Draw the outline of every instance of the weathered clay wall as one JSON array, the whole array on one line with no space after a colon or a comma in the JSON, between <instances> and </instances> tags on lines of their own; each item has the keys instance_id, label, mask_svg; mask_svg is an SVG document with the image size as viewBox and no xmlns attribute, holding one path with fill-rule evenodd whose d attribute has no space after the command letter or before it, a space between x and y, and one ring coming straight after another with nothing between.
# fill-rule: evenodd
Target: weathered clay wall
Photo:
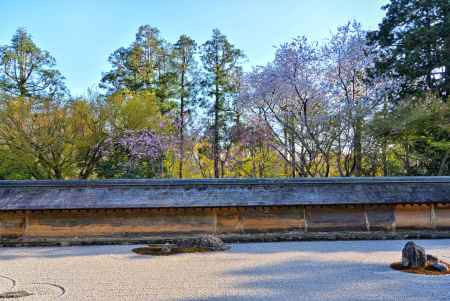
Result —
<instances>
[{"instance_id":1,"label":"weathered clay wall","mask_svg":"<svg viewBox=\"0 0 450 301\"><path fill-rule=\"evenodd\" d=\"M450 177L394 177L388 178L262 179L153 180L46 181L0 181L0 245L114 243L129 243L167 240L180 236L196 235L202 233L214 233L230 241L325 239L379 239L415 237L450 237Z\"/></svg>"},{"instance_id":2,"label":"weathered clay wall","mask_svg":"<svg viewBox=\"0 0 450 301\"><path fill-rule=\"evenodd\" d=\"M346 239L371 238L371 233L374 233L373 238L396 238L403 235L420 237L424 233L434 233L441 237L450 237L450 205L430 204L432 205L378 205L368 206L364 205L334 206L281 206L259 207L135 209L106 209L19 211L0 212L0 235L2 244L40 243L63 242L67 243L130 242L148 241L183 235L193 235L201 233L214 233L233 240L258 240L259 234L270 235L274 239L287 233L293 233L297 239L325 239L340 238ZM385 233L386 237L380 236L380 233Z\"/></svg>"}]
</instances>

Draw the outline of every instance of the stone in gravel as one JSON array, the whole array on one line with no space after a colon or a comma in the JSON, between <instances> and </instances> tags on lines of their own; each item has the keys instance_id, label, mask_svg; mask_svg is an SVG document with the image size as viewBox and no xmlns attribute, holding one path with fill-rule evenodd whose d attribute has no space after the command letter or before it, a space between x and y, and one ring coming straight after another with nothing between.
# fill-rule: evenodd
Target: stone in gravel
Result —
<instances>
[{"instance_id":1,"label":"stone in gravel","mask_svg":"<svg viewBox=\"0 0 450 301\"><path fill-rule=\"evenodd\" d=\"M230 247L225 244L219 237L212 235L202 235L202 236L194 238L190 238L179 240L176 244L178 248L203 248L207 249L211 251L224 251L230 249Z\"/></svg>"},{"instance_id":2,"label":"stone in gravel","mask_svg":"<svg viewBox=\"0 0 450 301\"><path fill-rule=\"evenodd\" d=\"M427 262L427 258L426 256L425 249L411 241L407 242L402 251L402 266L410 268L418 268L425 267Z\"/></svg>"},{"instance_id":3,"label":"stone in gravel","mask_svg":"<svg viewBox=\"0 0 450 301\"><path fill-rule=\"evenodd\" d=\"M429 254L426 255L427 263L430 264L431 264L439 262L438 258L436 256Z\"/></svg>"},{"instance_id":4,"label":"stone in gravel","mask_svg":"<svg viewBox=\"0 0 450 301\"><path fill-rule=\"evenodd\" d=\"M169 244L168 243L164 244L161 248L161 253L165 254L169 254L172 253L172 246Z\"/></svg>"},{"instance_id":5,"label":"stone in gravel","mask_svg":"<svg viewBox=\"0 0 450 301\"><path fill-rule=\"evenodd\" d=\"M447 265L439 262L437 262L430 265L436 270L440 272L447 272L449 268L448 267Z\"/></svg>"}]
</instances>

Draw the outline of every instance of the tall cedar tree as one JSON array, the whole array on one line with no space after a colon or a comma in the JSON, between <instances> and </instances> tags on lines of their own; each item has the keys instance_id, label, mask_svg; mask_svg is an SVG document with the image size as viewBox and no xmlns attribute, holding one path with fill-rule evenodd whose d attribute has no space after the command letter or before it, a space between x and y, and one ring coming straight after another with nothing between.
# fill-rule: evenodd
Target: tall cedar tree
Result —
<instances>
[{"instance_id":1,"label":"tall cedar tree","mask_svg":"<svg viewBox=\"0 0 450 301\"><path fill-rule=\"evenodd\" d=\"M183 178L183 166L185 154L185 141L186 115L188 109L193 103L195 96L195 74L196 64L195 55L197 47L195 41L186 35L182 35L173 47L173 63L174 73L176 74L177 94L180 102L179 113L179 178Z\"/></svg>"},{"instance_id":2,"label":"tall cedar tree","mask_svg":"<svg viewBox=\"0 0 450 301\"><path fill-rule=\"evenodd\" d=\"M378 58L376 64L376 73L383 75L390 75L396 77L403 77L405 82L402 90L403 94L421 94L425 91L431 91L439 94L444 100L450 96L450 0L393 0L383 7L387 12L377 31L369 32L369 42L379 47Z\"/></svg>"},{"instance_id":3,"label":"tall cedar tree","mask_svg":"<svg viewBox=\"0 0 450 301\"><path fill-rule=\"evenodd\" d=\"M239 85L236 84L237 75L241 72L240 60L245 57L240 49L235 48L219 30L215 28L212 38L203 44L201 58L206 74L204 83L208 96L213 98L213 105L212 112L214 116L213 127L213 146L214 178L220 177L219 168L221 145L223 139L226 120L227 108L227 102L236 93Z\"/></svg>"}]
</instances>

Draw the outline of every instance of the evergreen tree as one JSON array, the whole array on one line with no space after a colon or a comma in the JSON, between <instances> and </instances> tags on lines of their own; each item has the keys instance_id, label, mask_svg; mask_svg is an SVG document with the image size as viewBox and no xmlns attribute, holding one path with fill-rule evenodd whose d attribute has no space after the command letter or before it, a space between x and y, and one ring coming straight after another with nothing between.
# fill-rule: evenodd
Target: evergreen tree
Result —
<instances>
[{"instance_id":1,"label":"evergreen tree","mask_svg":"<svg viewBox=\"0 0 450 301\"><path fill-rule=\"evenodd\" d=\"M0 46L0 93L12 96L20 96L24 97L35 96L43 96L53 98L65 94L66 90L65 86L63 82L64 79L58 70L54 69L55 63L55 59L46 51L42 50L32 41L31 37L25 30L21 28L16 31L11 41L11 45Z\"/></svg>"},{"instance_id":2,"label":"evergreen tree","mask_svg":"<svg viewBox=\"0 0 450 301\"><path fill-rule=\"evenodd\" d=\"M172 104L168 101L173 95L173 87L175 76L171 69L171 45L161 38L159 30L148 25L144 25L139 27L135 40L128 48L121 47L110 55L109 60L112 66L112 70L104 74L101 80L100 87L107 89L110 94L126 89L134 92L146 90L154 92L161 105L161 110L165 112L172 108Z\"/></svg>"},{"instance_id":3,"label":"evergreen tree","mask_svg":"<svg viewBox=\"0 0 450 301\"><path fill-rule=\"evenodd\" d=\"M215 28L212 38L203 44L201 58L206 74L203 83L207 91L208 96L213 98L212 115L213 113L213 126L212 130L213 140L212 144L213 148L214 177L218 178L220 176L219 169L219 164L221 148L227 122L231 99L237 91L237 86L236 79L241 72L240 61L244 56L241 50L235 48L219 30Z\"/></svg>"},{"instance_id":4,"label":"evergreen tree","mask_svg":"<svg viewBox=\"0 0 450 301\"><path fill-rule=\"evenodd\" d=\"M387 12L377 31L369 33L370 42L378 47L378 57L375 70L379 74L403 78L404 82L402 89L402 94L421 93L428 90L438 94L444 99L450 96L450 1L446 0L392 0L389 4L383 7Z\"/></svg>"},{"instance_id":5,"label":"evergreen tree","mask_svg":"<svg viewBox=\"0 0 450 301\"><path fill-rule=\"evenodd\" d=\"M185 154L185 139L186 121L188 110L192 106L195 99L196 91L196 68L197 66L195 56L197 46L194 40L186 35L182 35L174 45L173 50L173 63L174 73L176 74L177 96L180 102L179 111L179 125L178 123L179 131L179 178L183 178L183 165Z\"/></svg>"}]
</instances>

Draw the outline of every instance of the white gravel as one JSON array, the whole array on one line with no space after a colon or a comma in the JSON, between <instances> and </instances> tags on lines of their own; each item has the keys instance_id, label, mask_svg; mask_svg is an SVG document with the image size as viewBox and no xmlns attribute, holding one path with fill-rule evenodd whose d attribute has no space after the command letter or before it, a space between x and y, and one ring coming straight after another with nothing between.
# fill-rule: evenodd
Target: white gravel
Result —
<instances>
[{"instance_id":1,"label":"white gravel","mask_svg":"<svg viewBox=\"0 0 450 301\"><path fill-rule=\"evenodd\" d=\"M0 248L0 292L25 290L34 294L22 300L181 300L185 301L200 300L344 300L450 300L450 276L422 276L397 272L390 269L389 264L400 259L400 252L406 241L348 241L344 242L312 242L235 244L230 251L219 253L187 254L164 257L142 256L130 252L135 246L110 246L31 248ZM417 242L434 255L445 256L450 260L450 240L426 240Z\"/></svg>"}]
</instances>

